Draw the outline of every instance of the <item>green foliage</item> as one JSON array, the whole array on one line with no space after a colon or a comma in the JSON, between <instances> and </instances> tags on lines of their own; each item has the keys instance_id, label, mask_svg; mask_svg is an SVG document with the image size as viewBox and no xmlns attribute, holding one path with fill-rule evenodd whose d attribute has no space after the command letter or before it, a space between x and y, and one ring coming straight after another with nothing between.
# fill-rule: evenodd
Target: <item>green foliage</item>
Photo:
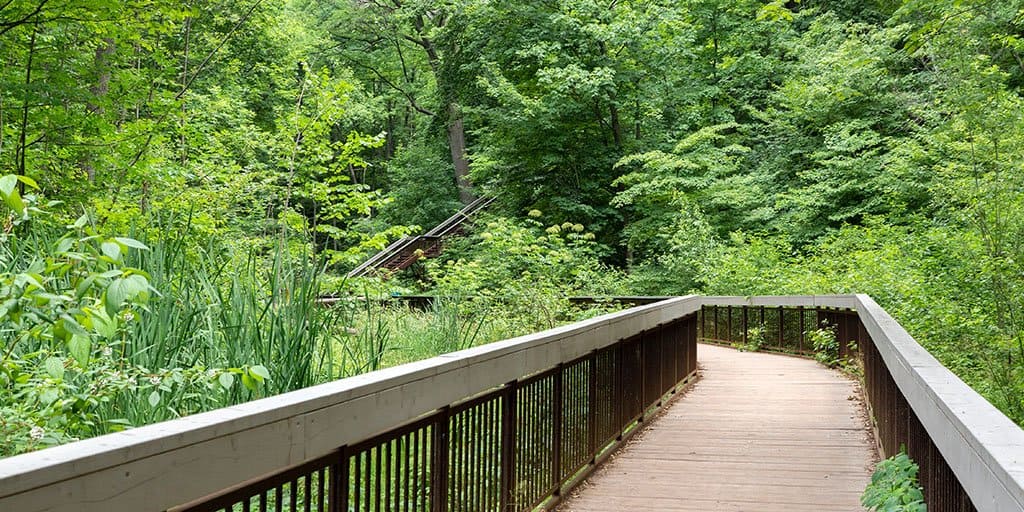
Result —
<instances>
[{"instance_id":1,"label":"green foliage","mask_svg":"<svg viewBox=\"0 0 1024 512\"><path fill-rule=\"evenodd\" d=\"M392 224L402 224L423 226L427 229L442 222L461 208L456 191L449 176L438 171L447 165L443 156L435 149L422 145L402 147L388 163L388 172L393 187L392 200L381 210L381 216Z\"/></svg>"},{"instance_id":2,"label":"green foliage","mask_svg":"<svg viewBox=\"0 0 1024 512\"><path fill-rule=\"evenodd\" d=\"M15 451L224 405L507 335L551 326L602 310L573 308L565 295L626 293L683 294L870 293L939 359L1019 423L1024 420L1024 108L1020 6L955 0L754 2L745 0L498 2L474 0L382 2L320 1L183 3L164 0L11 1L0 12L0 287L1 384L6 392L0 426ZM447 241L446 254L395 281L345 281L343 273L390 241L448 217L465 198L452 172L467 166L478 187L496 196L498 216L483 220L462 240ZM316 306L321 290L379 296L397 287L453 297L428 313ZM833 365L838 347L823 341L823 357Z\"/></svg>"},{"instance_id":3,"label":"green foliage","mask_svg":"<svg viewBox=\"0 0 1024 512\"><path fill-rule=\"evenodd\" d=\"M462 47L459 76L464 77L462 91L466 115L478 125L472 170L474 178L496 190L513 209L541 209L555 222L583 222L606 244L614 246L623 218L610 204L613 182L620 172L612 166L630 148L659 139L667 124L662 115L672 107L671 95L664 93L680 83L677 62L688 50L679 43L687 36L682 9L669 2L618 2L612 6L590 0L555 3L508 3L478 2L468 14L459 42Z\"/></svg>"},{"instance_id":4,"label":"green foliage","mask_svg":"<svg viewBox=\"0 0 1024 512\"><path fill-rule=\"evenodd\" d=\"M332 344L327 342L336 331L339 315L319 305L318 267L296 264L281 250L267 268L255 257L239 262L217 247L191 254L184 242L158 239L145 243L133 238L103 236L87 215L64 227L43 213L32 213L27 224L5 236L0 253L0 408L4 412L0 427L1 456L167 419L311 385L335 377Z\"/></svg>"},{"instance_id":5,"label":"green foliage","mask_svg":"<svg viewBox=\"0 0 1024 512\"><path fill-rule=\"evenodd\" d=\"M866 487L861 497L861 504L873 511L886 512L927 512L927 507L924 501L923 491L918 482L917 478L919 467L901 449L901 453L880 462L872 476L870 484Z\"/></svg>"},{"instance_id":6,"label":"green foliage","mask_svg":"<svg viewBox=\"0 0 1024 512\"><path fill-rule=\"evenodd\" d=\"M747 341L743 344L735 344L736 348L745 351L750 351L755 352L760 350L768 343L766 329L762 326L755 326L747 329L746 337Z\"/></svg>"},{"instance_id":7,"label":"green foliage","mask_svg":"<svg viewBox=\"0 0 1024 512\"><path fill-rule=\"evenodd\" d=\"M553 327L569 316L574 309L567 299L572 295L606 295L617 286L615 273L600 264L595 252L594 236L581 224L565 223L546 226L536 216L517 223L503 218L483 219L471 236L456 242L444 256L445 261L435 260L428 263L427 272L433 294L451 297L472 297L471 304L485 310L498 307L510 318L528 321L530 328L544 329Z\"/></svg>"},{"instance_id":8,"label":"green foliage","mask_svg":"<svg viewBox=\"0 0 1024 512\"><path fill-rule=\"evenodd\" d=\"M738 176L742 159L749 149L734 142L735 136L727 133L736 130L737 125L733 123L702 128L678 142L671 153L653 152L629 156L619 161L618 166L626 168L637 166L639 170L623 175L613 183L624 188L611 203L617 206L630 207L636 219L625 230L625 241L638 255L675 254L681 244L654 244L685 231L682 224L688 221L709 223L726 232L736 228L724 221L722 211L748 207L742 200L745 179Z\"/></svg>"},{"instance_id":9,"label":"green foliage","mask_svg":"<svg viewBox=\"0 0 1024 512\"><path fill-rule=\"evenodd\" d=\"M840 363L840 345L838 341L834 330L826 326L806 332L806 335L813 347L815 359L826 366L831 367L837 367Z\"/></svg>"}]
</instances>

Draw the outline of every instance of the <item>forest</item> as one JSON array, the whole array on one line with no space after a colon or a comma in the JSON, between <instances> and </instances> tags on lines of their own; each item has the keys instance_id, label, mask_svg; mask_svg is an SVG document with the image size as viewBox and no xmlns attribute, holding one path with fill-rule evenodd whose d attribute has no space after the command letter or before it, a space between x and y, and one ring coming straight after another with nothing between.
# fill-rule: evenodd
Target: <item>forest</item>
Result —
<instances>
[{"instance_id":1,"label":"forest","mask_svg":"<svg viewBox=\"0 0 1024 512\"><path fill-rule=\"evenodd\" d=\"M526 2L458 0L0 0L0 320L0 457L199 412L596 315L611 306L579 308L566 299L574 295L790 294L868 293L896 317L930 352L1015 421L1024 425L1024 6L1009 0L776 0L541 0ZM497 198L465 236L392 278L345 278L347 271L401 236L425 232L475 198ZM412 311L373 300L395 293L443 296L425 311ZM365 297L326 309L317 303L322 296Z\"/></svg>"}]
</instances>

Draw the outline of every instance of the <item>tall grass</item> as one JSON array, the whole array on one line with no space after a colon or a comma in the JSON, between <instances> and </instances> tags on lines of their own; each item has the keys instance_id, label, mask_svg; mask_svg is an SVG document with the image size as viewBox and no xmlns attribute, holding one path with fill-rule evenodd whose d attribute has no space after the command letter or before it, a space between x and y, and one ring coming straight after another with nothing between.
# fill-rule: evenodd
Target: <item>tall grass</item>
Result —
<instances>
[{"instance_id":1,"label":"tall grass","mask_svg":"<svg viewBox=\"0 0 1024 512\"><path fill-rule=\"evenodd\" d=\"M377 351L371 355L384 366L406 363L534 332L549 327L547 314L535 310L531 311L525 302L513 303L513 299L494 300L493 298L438 297L423 309L412 307L401 301L357 300L359 313L345 323L354 326L349 335L349 350L363 346L358 353L365 355L375 346ZM597 304L584 307L567 307L555 321L555 325L569 323L612 311L621 308L613 305Z\"/></svg>"},{"instance_id":2,"label":"tall grass","mask_svg":"<svg viewBox=\"0 0 1024 512\"><path fill-rule=\"evenodd\" d=\"M12 314L0 315L0 438L0 456L217 408L531 332L553 320L528 307L536 302L536 296L495 299L440 298L425 310L412 309L403 304L351 293L332 308L320 302L325 267L312 255L297 249L306 243L271 244L262 252L238 250L233 242L210 240L202 244L176 233L189 233L188 227L158 220L130 235L148 246L148 250L133 250L125 254L124 267L144 270L154 291L150 298L119 309L116 329L88 333L91 340L87 353L74 355L65 342L45 335L26 336ZM0 272L19 273L46 263L68 231L60 226L41 226L0 243ZM44 313L57 319L62 307L102 307L101 289L88 296ZM67 298L75 295L76 283L58 274L46 285ZM109 273L100 259L89 272ZM40 317L32 322L43 326L54 319ZM67 255L49 259L66 261ZM569 315L557 321L573 321Z\"/></svg>"},{"instance_id":3,"label":"tall grass","mask_svg":"<svg viewBox=\"0 0 1024 512\"><path fill-rule=\"evenodd\" d=\"M202 370L264 366L271 376L255 389L240 385L203 390L187 386L171 386L161 407L154 407L138 397L124 395L110 405L110 414L125 418L132 424L148 423L202 410L303 388L341 376L336 364L334 339L342 330L343 312L319 305L321 267L309 257L294 257L278 246L266 258L250 253L239 261L225 245L215 242L197 249L178 239L145 240L152 250L136 254L131 264L149 272L151 285L161 294L149 302L124 339L124 357L132 363L149 369L186 368Z\"/></svg>"}]
</instances>

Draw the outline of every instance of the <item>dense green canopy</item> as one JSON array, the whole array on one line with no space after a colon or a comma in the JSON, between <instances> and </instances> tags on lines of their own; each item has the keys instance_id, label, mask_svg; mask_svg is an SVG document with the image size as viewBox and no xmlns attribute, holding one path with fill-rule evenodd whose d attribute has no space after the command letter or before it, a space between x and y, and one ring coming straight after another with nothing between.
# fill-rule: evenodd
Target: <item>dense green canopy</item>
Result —
<instances>
[{"instance_id":1,"label":"dense green canopy","mask_svg":"<svg viewBox=\"0 0 1024 512\"><path fill-rule=\"evenodd\" d=\"M0 415L23 418L0 427L17 451L35 445L26 433L38 423L78 437L280 391L382 364L354 348L324 357L340 320L282 306L330 292L392 289L518 297L508 314L528 315L543 303L544 320L524 323L534 329L561 319L554 297L575 293L682 294L870 293L946 364L1017 421L1024 422L1024 9L1018 1L940 0L877 1L635 0L549 0L522 2L479 0L0 0L0 191L7 207L0 216L0 394ZM340 277L372 252L403 235L426 230L483 193L499 197L488 218L442 256L386 283L347 283ZM139 375L168 379L135 410L102 409L131 383L93 392L65 383L77 364L88 380L126 369L119 363L94 366L110 354L125 356ZM260 318L247 336L282 343L245 351L228 348L244 318ZM281 377L297 357L322 357L292 380ZM233 395L209 402L191 386L218 385ZM19 386L31 380L59 390L30 396ZM151 413L172 392L187 406ZM151 340L180 337L172 351L157 350ZM36 418L34 402L56 413ZM248 391L232 385L237 374Z\"/></svg>"}]
</instances>

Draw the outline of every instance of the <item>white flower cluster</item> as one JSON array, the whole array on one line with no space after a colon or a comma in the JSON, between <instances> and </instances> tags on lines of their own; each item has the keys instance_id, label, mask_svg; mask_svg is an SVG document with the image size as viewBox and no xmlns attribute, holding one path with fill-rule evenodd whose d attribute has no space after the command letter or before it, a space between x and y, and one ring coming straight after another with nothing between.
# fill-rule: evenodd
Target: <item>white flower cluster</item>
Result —
<instances>
[{"instance_id":1,"label":"white flower cluster","mask_svg":"<svg viewBox=\"0 0 1024 512\"><path fill-rule=\"evenodd\" d=\"M41 427L35 426L31 428L29 435L31 439L36 440L41 440L45 434L45 430Z\"/></svg>"}]
</instances>

